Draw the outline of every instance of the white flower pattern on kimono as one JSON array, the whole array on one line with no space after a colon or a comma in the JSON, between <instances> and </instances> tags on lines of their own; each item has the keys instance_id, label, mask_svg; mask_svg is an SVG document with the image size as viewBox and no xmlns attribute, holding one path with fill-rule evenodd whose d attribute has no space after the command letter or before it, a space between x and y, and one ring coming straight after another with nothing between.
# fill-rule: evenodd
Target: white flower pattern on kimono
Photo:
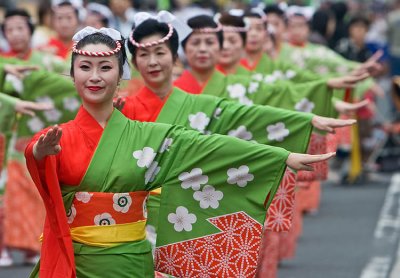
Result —
<instances>
[{"instance_id":1,"label":"white flower pattern on kimono","mask_svg":"<svg viewBox=\"0 0 400 278\"><path fill-rule=\"evenodd\" d=\"M169 147L172 145L173 141L173 139L171 138L165 138L159 151L160 153L164 153L165 151L169 151Z\"/></svg>"},{"instance_id":2,"label":"white flower pattern on kimono","mask_svg":"<svg viewBox=\"0 0 400 278\"><path fill-rule=\"evenodd\" d=\"M219 119L220 116L222 112L222 110L219 106L214 112L213 116L215 119Z\"/></svg>"},{"instance_id":3,"label":"white flower pattern on kimono","mask_svg":"<svg viewBox=\"0 0 400 278\"><path fill-rule=\"evenodd\" d=\"M68 224L69 224L73 223L74 219L76 216L77 212L75 206L72 204L70 208L67 212L67 216L68 220L67 219Z\"/></svg>"},{"instance_id":4,"label":"white flower pattern on kimono","mask_svg":"<svg viewBox=\"0 0 400 278\"><path fill-rule=\"evenodd\" d=\"M47 121L52 122L58 122L60 119L62 115L62 114L59 110L55 109L50 109L52 110L48 110L43 113Z\"/></svg>"},{"instance_id":5,"label":"white flower pattern on kimono","mask_svg":"<svg viewBox=\"0 0 400 278\"><path fill-rule=\"evenodd\" d=\"M63 105L64 109L71 112L75 112L79 107L80 106L80 102L74 97L70 97L63 99Z\"/></svg>"},{"instance_id":6,"label":"white flower pattern on kimono","mask_svg":"<svg viewBox=\"0 0 400 278\"><path fill-rule=\"evenodd\" d=\"M228 85L227 88L229 95L232 98L239 98L244 97L246 93L246 89L244 85L239 83L236 84Z\"/></svg>"},{"instance_id":7,"label":"white flower pattern on kimono","mask_svg":"<svg viewBox=\"0 0 400 278\"><path fill-rule=\"evenodd\" d=\"M307 99L308 98L302 98L297 104L296 102L295 109L298 111L309 113L311 113L315 106L315 104Z\"/></svg>"},{"instance_id":8,"label":"white flower pattern on kimono","mask_svg":"<svg viewBox=\"0 0 400 278\"><path fill-rule=\"evenodd\" d=\"M325 75L329 73L329 69L325 66L319 66L315 68L315 70L318 74Z\"/></svg>"},{"instance_id":9,"label":"white flower pattern on kimono","mask_svg":"<svg viewBox=\"0 0 400 278\"><path fill-rule=\"evenodd\" d=\"M147 207L148 195L144 200L142 205L143 211L143 215L146 219L148 214L147 210Z\"/></svg>"},{"instance_id":10,"label":"white flower pattern on kimono","mask_svg":"<svg viewBox=\"0 0 400 278\"><path fill-rule=\"evenodd\" d=\"M253 175L249 172L249 168L247 165L243 165L238 168L230 168L227 172L228 177L227 182L230 184L236 184L240 187L244 187L246 186L248 182L252 181L254 179L254 175Z\"/></svg>"},{"instance_id":11,"label":"white flower pattern on kimono","mask_svg":"<svg viewBox=\"0 0 400 278\"><path fill-rule=\"evenodd\" d=\"M245 126L243 124L236 129L229 131L228 134L230 136L245 140L248 140L246 141L252 140L253 136L251 132L247 130Z\"/></svg>"},{"instance_id":12,"label":"white flower pattern on kimono","mask_svg":"<svg viewBox=\"0 0 400 278\"><path fill-rule=\"evenodd\" d=\"M259 86L259 83L257 82L250 82L248 89L248 93L252 94L256 92Z\"/></svg>"},{"instance_id":13,"label":"white flower pattern on kimono","mask_svg":"<svg viewBox=\"0 0 400 278\"><path fill-rule=\"evenodd\" d=\"M278 123L270 125L267 126L268 139L272 141L275 141L282 142L286 136L287 137L289 134L289 130L287 129L286 128L284 123L282 122L278 122Z\"/></svg>"},{"instance_id":14,"label":"white flower pattern on kimono","mask_svg":"<svg viewBox=\"0 0 400 278\"><path fill-rule=\"evenodd\" d=\"M147 167L145 168L149 168L149 167L153 161L156 155L156 154L153 149L154 148L148 147L144 147L143 150L138 150L134 152L133 153L133 157L136 159L138 159L137 164L138 167L142 168Z\"/></svg>"},{"instance_id":15,"label":"white flower pattern on kimono","mask_svg":"<svg viewBox=\"0 0 400 278\"><path fill-rule=\"evenodd\" d=\"M207 175L203 175L202 170L203 169L198 168L194 168L189 172L185 172L181 173L178 177L179 180L182 181L181 186L184 189L192 188L194 190L199 190L202 184L206 184L208 181L208 177Z\"/></svg>"},{"instance_id":16,"label":"white flower pattern on kimono","mask_svg":"<svg viewBox=\"0 0 400 278\"><path fill-rule=\"evenodd\" d=\"M30 130L31 131L35 133L38 132L44 128L44 123L37 117L33 117L27 121L27 125Z\"/></svg>"},{"instance_id":17,"label":"white flower pattern on kimono","mask_svg":"<svg viewBox=\"0 0 400 278\"><path fill-rule=\"evenodd\" d=\"M273 75L266 75L264 78L264 83L269 84L271 84L275 82L276 81L276 77Z\"/></svg>"},{"instance_id":18,"label":"white flower pattern on kimono","mask_svg":"<svg viewBox=\"0 0 400 278\"><path fill-rule=\"evenodd\" d=\"M190 127L199 131L203 133L205 130L210 121L210 117L209 119L206 114L202 112L199 112L195 114L190 114L189 117Z\"/></svg>"},{"instance_id":19,"label":"white flower pattern on kimono","mask_svg":"<svg viewBox=\"0 0 400 278\"><path fill-rule=\"evenodd\" d=\"M154 161L150 166L146 172L145 175L145 184L148 184L149 182L153 182L156 176L160 171L161 168L158 166L158 162L156 161Z\"/></svg>"},{"instance_id":20,"label":"white flower pattern on kimono","mask_svg":"<svg viewBox=\"0 0 400 278\"><path fill-rule=\"evenodd\" d=\"M93 195L93 193L85 192L79 192L75 193L75 198L79 201L83 202L84 203L88 203Z\"/></svg>"},{"instance_id":21,"label":"white flower pattern on kimono","mask_svg":"<svg viewBox=\"0 0 400 278\"><path fill-rule=\"evenodd\" d=\"M296 76L296 72L292 70L287 70L285 75L286 77L286 79L291 79L295 77Z\"/></svg>"},{"instance_id":22,"label":"white flower pattern on kimono","mask_svg":"<svg viewBox=\"0 0 400 278\"><path fill-rule=\"evenodd\" d=\"M250 77L253 77L251 78L259 82L262 81L263 77L264 76L260 73L255 73L257 74L254 74Z\"/></svg>"},{"instance_id":23,"label":"white flower pattern on kimono","mask_svg":"<svg viewBox=\"0 0 400 278\"><path fill-rule=\"evenodd\" d=\"M284 79L284 75L282 71L278 70L275 70L273 73L273 77L274 76L276 80L280 80Z\"/></svg>"},{"instance_id":24,"label":"white flower pattern on kimono","mask_svg":"<svg viewBox=\"0 0 400 278\"><path fill-rule=\"evenodd\" d=\"M11 74L7 74L5 77L5 82L9 82L17 93L21 94L23 92L24 88L23 81L16 76Z\"/></svg>"},{"instance_id":25,"label":"white flower pattern on kimono","mask_svg":"<svg viewBox=\"0 0 400 278\"><path fill-rule=\"evenodd\" d=\"M186 207L180 206L176 208L176 213L172 213L168 214L168 221L172 224L174 224L174 227L175 231L180 232L184 230L187 231L191 231L192 229L192 224L194 224L197 220L197 218L195 214L189 213L188 209Z\"/></svg>"},{"instance_id":26,"label":"white flower pattern on kimono","mask_svg":"<svg viewBox=\"0 0 400 278\"><path fill-rule=\"evenodd\" d=\"M94 224L98 226L115 225L116 223L114 219L112 218L111 214L107 213L101 213L103 214L99 214L94 217Z\"/></svg>"},{"instance_id":27,"label":"white flower pattern on kimono","mask_svg":"<svg viewBox=\"0 0 400 278\"><path fill-rule=\"evenodd\" d=\"M146 227L146 236L147 240L151 243L152 246L155 246L156 244L157 235L155 227L151 225L147 224Z\"/></svg>"},{"instance_id":28,"label":"white flower pattern on kimono","mask_svg":"<svg viewBox=\"0 0 400 278\"><path fill-rule=\"evenodd\" d=\"M132 203L132 199L129 193L115 193L113 196L113 206L114 210L119 212L124 213L128 212L130 207Z\"/></svg>"},{"instance_id":29,"label":"white flower pattern on kimono","mask_svg":"<svg viewBox=\"0 0 400 278\"><path fill-rule=\"evenodd\" d=\"M41 96L43 97L38 97L36 98L36 102L39 102L49 104L53 106L54 106L54 102L50 97L46 96Z\"/></svg>"},{"instance_id":30,"label":"white flower pattern on kimono","mask_svg":"<svg viewBox=\"0 0 400 278\"><path fill-rule=\"evenodd\" d=\"M223 196L223 192L217 190L217 192L214 187L210 185L205 185L201 191L198 191L194 192L193 197L196 200L200 202L200 206L202 209L206 209L210 207L214 209L218 208L219 206L219 201L222 200Z\"/></svg>"},{"instance_id":31,"label":"white flower pattern on kimono","mask_svg":"<svg viewBox=\"0 0 400 278\"><path fill-rule=\"evenodd\" d=\"M238 102L244 105L251 106L254 104L253 101L245 96L244 96L240 98L239 97Z\"/></svg>"}]
</instances>

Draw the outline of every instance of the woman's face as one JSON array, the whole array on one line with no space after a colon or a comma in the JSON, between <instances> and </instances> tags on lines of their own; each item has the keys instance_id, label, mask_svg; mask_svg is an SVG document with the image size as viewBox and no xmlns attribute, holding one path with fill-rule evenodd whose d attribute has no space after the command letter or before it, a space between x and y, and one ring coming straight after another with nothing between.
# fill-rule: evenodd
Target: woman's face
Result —
<instances>
[{"instance_id":1,"label":"woman's face","mask_svg":"<svg viewBox=\"0 0 400 278\"><path fill-rule=\"evenodd\" d=\"M309 26L306 19L302 16L293 16L289 18L288 23L288 34L289 40L293 43L302 44L307 42L309 35Z\"/></svg>"},{"instance_id":2,"label":"woman's face","mask_svg":"<svg viewBox=\"0 0 400 278\"><path fill-rule=\"evenodd\" d=\"M248 18L250 24L249 29L247 32L246 51L250 53L258 52L262 52L263 50L264 43L266 42L267 36L267 31L264 22L260 19L259 18L247 17L247 20Z\"/></svg>"},{"instance_id":3,"label":"woman's face","mask_svg":"<svg viewBox=\"0 0 400 278\"><path fill-rule=\"evenodd\" d=\"M185 53L188 63L193 70L198 72L214 69L218 61L220 54L220 46L217 35L214 33L192 33L188 39L186 43L185 49Z\"/></svg>"},{"instance_id":4,"label":"woman's face","mask_svg":"<svg viewBox=\"0 0 400 278\"><path fill-rule=\"evenodd\" d=\"M114 55L106 57L95 57L78 55L75 60L73 65L74 67L74 84L84 104L97 105L112 103L120 78L119 73L119 63L117 57ZM103 44L88 44L82 48L82 50L94 52L92 51L102 52L111 50L109 47Z\"/></svg>"},{"instance_id":5,"label":"woman's face","mask_svg":"<svg viewBox=\"0 0 400 278\"><path fill-rule=\"evenodd\" d=\"M13 51L18 53L23 52L30 48L31 33L27 22L27 18L22 16L11 16L6 19L5 22L4 34L10 47Z\"/></svg>"},{"instance_id":6,"label":"woman's face","mask_svg":"<svg viewBox=\"0 0 400 278\"><path fill-rule=\"evenodd\" d=\"M157 88L172 82L172 74L174 63L173 56L169 48L166 43L162 43L154 46L143 48L138 48L133 62L143 78L146 84L153 88ZM155 34L144 38L139 42L143 44L159 40L163 37L159 34Z\"/></svg>"},{"instance_id":7,"label":"woman's face","mask_svg":"<svg viewBox=\"0 0 400 278\"><path fill-rule=\"evenodd\" d=\"M240 61L242 57L244 44L243 46L243 40L239 33L235 32L224 32L223 35L224 36L223 47L221 54L219 58L219 63L223 66L228 66L233 65Z\"/></svg>"}]
</instances>

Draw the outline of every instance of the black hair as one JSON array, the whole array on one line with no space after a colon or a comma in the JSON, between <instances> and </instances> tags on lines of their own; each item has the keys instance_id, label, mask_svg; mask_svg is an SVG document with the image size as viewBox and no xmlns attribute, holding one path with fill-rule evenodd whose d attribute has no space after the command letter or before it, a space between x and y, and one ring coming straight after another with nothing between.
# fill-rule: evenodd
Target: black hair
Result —
<instances>
[{"instance_id":1,"label":"black hair","mask_svg":"<svg viewBox=\"0 0 400 278\"><path fill-rule=\"evenodd\" d=\"M353 25L356 24L360 23L362 24L368 29L370 25L370 20L369 22L368 18L361 14L359 14L354 16L350 19L350 20L348 24L348 28Z\"/></svg>"},{"instance_id":2,"label":"black hair","mask_svg":"<svg viewBox=\"0 0 400 278\"><path fill-rule=\"evenodd\" d=\"M253 11L250 9L249 9L244 12L244 16L242 17L247 18L245 17L253 18L257 18L263 20L262 16L258 13ZM267 22L263 21L263 24L266 29L267 27Z\"/></svg>"},{"instance_id":3,"label":"black hair","mask_svg":"<svg viewBox=\"0 0 400 278\"><path fill-rule=\"evenodd\" d=\"M311 29L324 37L326 37L328 29L328 24L329 20L335 19L335 17L333 13L329 11L324 9L319 9L321 10L316 11L313 16L311 22Z\"/></svg>"},{"instance_id":4,"label":"black hair","mask_svg":"<svg viewBox=\"0 0 400 278\"><path fill-rule=\"evenodd\" d=\"M220 24L224 25L225 26L229 26L238 27L242 28L246 26L245 21L244 23L243 17L239 16L235 16L231 15L228 13L223 13L219 19ZM247 36L246 32L239 32L240 35L242 39L244 46L246 43Z\"/></svg>"},{"instance_id":5,"label":"black hair","mask_svg":"<svg viewBox=\"0 0 400 278\"><path fill-rule=\"evenodd\" d=\"M276 4L272 4L265 7L264 10L263 10L266 15L270 14L274 14L283 19L284 21L285 19L285 14L283 10L277 5Z\"/></svg>"},{"instance_id":6,"label":"black hair","mask_svg":"<svg viewBox=\"0 0 400 278\"><path fill-rule=\"evenodd\" d=\"M33 23L32 22L30 14L25 10L23 9L14 9L6 12L3 22L1 26L1 29L4 35L4 32L7 18L15 16L21 16L26 18L27 24L30 31L31 35L33 34L35 28Z\"/></svg>"},{"instance_id":7,"label":"black hair","mask_svg":"<svg viewBox=\"0 0 400 278\"><path fill-rule=\"evenodd\" d=\"M91 10L87 12L89 13L87 14L93 14L100 17L100 20L103 25L103 26L107 27L109 24L109 19L99 12L97 11Z\"/></svg>"},{"instance_id":8,"label":"black hair","mask_svg":"<svg viewBox=\"0 0 400 278\"><path fill-rule=\"evenodd\" d=\"M78 9L70 2L68 1L64 1L60 3L55 6L56 8L61 7L72 7L76 16L76 17L79 22L79 13ZM54 9L52 9L53 15L54 13Z\"/></svg>"},{"instance_id":9,"label":"black hair","mask_svg":"<svg viewBox=\"0 0 400 278\"><path fill-rule=\"evenodd\" d=\"M218 26L216 22L214 21L212 17L205 15L201 15L190 18L187 22L188 26L192 28L192 29L211 28L217 28ZM223 46L223 35L222 30L215 33L217 37L220 47L221 50ZM182 41L182 46L185 50L186 44L188 39L193 33L186 38Z\"/></svg>"},{"instance_id":10,"label":"black hair","mask_svg":"<svg viewBox=\"0 0 400 278\"><path fill-rule=\"evenodd\" d=\"M78 42L76 46L76 49L81 49L85 46L89 44L103 44L111 48L111 49L115 49L117 46L116 41L115 41L110 37L104 34L98 32L93 34L92 34L85 37ZM123 73L123 66L124 64L127 60L127 58L124 45L124 40L120 40L121 46L121 50L116 53L115 55L117 56L119 69L119 76L121 77ZM72 52L71 63L70 74L73 78L74 76L74 68L73 66L76 59L76 58L79 54Z\"/></svg>"},{"instance_id":11,"label":"black hair","mask_svg":"<svg viewBox=\"0 0 400 278\"><path fill-rule=\"evenodd\" d=\"M165 23L161 23L154 19L148 19L141 23L133 32L133 38L136 42L140 43L140 41L144 38L152 35L159 34L164 38L169 32L169 26ZM176 30L174 29L171 37L165 42L172 54L174 62L178 56L179 38ZM128 47L129 51L132 55L132 60L135 61L136 53L138 48L130 42L128 38Z\"/></svg>"},{"instance_id":12,"label":"black hair","mask_svg":"<svg viewBox=\"0 0 400 278\"><path fill-rule=\"evenodd\" d=\"M43 25L45 20L45 17L50 11L48 7L51 6L51 1L49 0L41 0L39 3L38 9L37 11L38 23L39 25Z\"/></svg>"}]
</instances>

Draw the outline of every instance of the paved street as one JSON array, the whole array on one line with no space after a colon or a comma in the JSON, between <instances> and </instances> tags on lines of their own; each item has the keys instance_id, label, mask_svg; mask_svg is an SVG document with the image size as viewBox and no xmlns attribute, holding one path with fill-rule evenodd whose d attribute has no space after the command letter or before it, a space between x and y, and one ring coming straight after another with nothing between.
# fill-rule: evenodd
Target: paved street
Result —
<instances>
[{"instance_id":1,"label":"paved street","mask_svg":"<svg viewBox=\"0 0 400 278\"><path fill-rule=\"evenodd\" d=\"M392 176L387 174L374 177L374 181L365 184L346 186L339 186L331 181L324 184L321 208L317 215L307 215L304 219L304 231L299 243L296 258L291 261L282 262L279 272L279 278L400 278L399 232L400 228L400 174ZM27 277L33 267L25 267L0 268L0 278L19 277Z\"/></svg>"}]
</instances>

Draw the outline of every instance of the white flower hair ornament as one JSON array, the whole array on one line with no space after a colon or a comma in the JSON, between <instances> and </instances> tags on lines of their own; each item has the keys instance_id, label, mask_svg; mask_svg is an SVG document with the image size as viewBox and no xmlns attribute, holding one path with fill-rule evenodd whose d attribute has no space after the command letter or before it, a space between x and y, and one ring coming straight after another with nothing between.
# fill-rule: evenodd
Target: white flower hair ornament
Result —
<instances>
[{"instance_id":1,"label":"white flower hair ornament","mask_svg":"<svg viewBox=\"0 0 400 278\"><path fill-rule=\"evenodd\" d=\"M72 39L74 42L72 49L73 52L82 55L87 56L102 57L114 55L120 51L122 47L123 47L119 41L122 40L122 36L117 30L110 28L104 28L98 29L88 26L79 31L74 35ZM108 51L98 51L100 52L94 51L95 52L81 50L76 48L76 46L80 40L84 38L89 35L95 34L96 33L100 33L108 36L116 42L116 48L112 50ZM129 80L131 76L129 64L126 60L123 66L123 70L122 79Z\"/></svg>"},{"instance_id":2,"label":"white flower hair ornament","mask_svg":"<svg viewBox=\"0 0 400 278\"><path fill-rule=\"evenodd\" d=\"M144 48L160 44L165 42L169 40L173 33L174 29L177 31L179 40L182 41L193 31L190 27L179 20L172 14L167 11L161 11L155 16L150 14L146 12L139 12L135 14L134 19L134 24L135 28L136 28L145 21L149 19L154 19L161 23L165 23L169 26L169 31L167 35L160 39L149 43L143 44L136 42L133 38L134 29L133 28L129 36L130 42L135 46L139 48Z\"/></svg>"}]
</instances>

